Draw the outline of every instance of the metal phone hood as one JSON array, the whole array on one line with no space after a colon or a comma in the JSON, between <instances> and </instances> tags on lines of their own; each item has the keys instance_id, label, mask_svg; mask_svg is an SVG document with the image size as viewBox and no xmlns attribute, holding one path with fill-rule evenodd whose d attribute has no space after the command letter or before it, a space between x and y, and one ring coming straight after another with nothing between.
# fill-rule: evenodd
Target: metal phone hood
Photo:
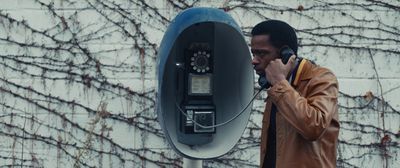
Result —
<instances>
[{"instance_id":1,"label":"metal phone hood","mask_svg":"<svg viewBox=\"0 0 400 168\"><path fill-rule=\"evenodd\" d=\"M215 124L221 123L230 119L240 112L250 102L253 95L254 83L254 75L249 48L239 27L233 19L228 14L221 10L212 8L190 8L180 13L176 17L170 24L164 35L159 49L157 61L157 75L158 81L156 107L159 122L166 138L174 150L185 157L193 159L210 159L218 157L225 154L233 148L242 135L248 122L251 110L251 106L241 115L230 123L216 128L214 133L206 134L186 134L180 130L179 126L181 113L177 106L185 96L182 88L187 87L179 83L183 80L179 75L183 71L179 65L185 64L185 57L188 57L185 51L195 43L206 46L213 55L213 72L209 75L213 77L210 84L212 89L212 101L215 106ZM207 141L194 145L189 142L198 142L202 138L208 138Z\"/></svg>"}]
</instances>

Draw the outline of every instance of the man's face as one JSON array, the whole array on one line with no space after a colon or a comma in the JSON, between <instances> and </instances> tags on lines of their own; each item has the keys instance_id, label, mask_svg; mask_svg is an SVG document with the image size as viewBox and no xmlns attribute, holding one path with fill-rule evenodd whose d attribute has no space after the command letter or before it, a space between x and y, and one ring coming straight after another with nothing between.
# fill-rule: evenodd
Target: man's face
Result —
<instances>
[{"instance_id":1,"label":"man's face","mask_svg":"<svg viewBox=\"0 0 400 168\"><path fill-rule=\"evenodd\" d=\"M269 35L256 35L251 38L251 52L253 56L252 63L257 74L264 74L264 71L267 66L270 62L271 61L277 58L280 58L279 53L279 49L271 45L269 41Z\"/></svg>"}]
</instances>

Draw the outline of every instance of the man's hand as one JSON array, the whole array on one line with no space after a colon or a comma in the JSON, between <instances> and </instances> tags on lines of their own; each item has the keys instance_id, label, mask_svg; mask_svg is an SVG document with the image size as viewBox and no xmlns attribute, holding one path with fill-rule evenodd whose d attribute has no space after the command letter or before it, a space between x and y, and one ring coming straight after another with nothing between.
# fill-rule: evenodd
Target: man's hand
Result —
<instances>
[{"instance_id":1,"label":"man's hand","mask_svg":"<svg viewBox=\"0 0 400 168\"><path fill-rule=\"evenodd\" d=\"M294 67L295 65L295 60L296 56L294 55L292 55L286 65L284 64L283 63L281 59L277 59L273 60L269 63L265 69L265 74L268 81L272 86L279 82L283 80L286 80L286 78Z\"/></svg>"}]
</instances>

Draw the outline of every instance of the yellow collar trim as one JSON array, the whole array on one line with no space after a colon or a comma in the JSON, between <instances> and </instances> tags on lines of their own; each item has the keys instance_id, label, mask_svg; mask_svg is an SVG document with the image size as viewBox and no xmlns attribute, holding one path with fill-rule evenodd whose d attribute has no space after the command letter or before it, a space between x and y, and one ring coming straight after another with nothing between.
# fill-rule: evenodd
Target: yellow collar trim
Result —
<instances>
[{"instance_id":1,"label":"yellow collar trim","mask_svg":"<svg viewBox=\"0 0 400 168\"><path fill-rule=\"evenodd\" d=\"M296 86L297 86L300 76L301 73L304 66L306 62L306 59L302 59L302 60L299 65L295 78L294 83L292 83Z\"/></svg>"}]
</instances>

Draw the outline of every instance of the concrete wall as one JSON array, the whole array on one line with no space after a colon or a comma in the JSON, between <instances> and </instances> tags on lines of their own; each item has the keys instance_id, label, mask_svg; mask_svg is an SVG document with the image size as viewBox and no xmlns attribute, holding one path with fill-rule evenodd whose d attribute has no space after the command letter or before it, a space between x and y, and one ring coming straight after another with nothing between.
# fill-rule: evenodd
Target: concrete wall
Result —
<instances>
[{"instance_id":1,"label":"concrete wall","mask_svg":"<svg viewBox=\"0 0 400 168\"><path fill-rule=\"evenodd\" d=\"M200 6L222 8L237 21L249 42L249 32L256 23L268 19L280 19L288 22L297 30L300 43L299 55L312 60L335 71L340 83L340 95L339 104L341 127L337 167L399 167L400 105L399 97L400 91L400 2L395 0L382 2L373 0L351 1L298 1L292 0L276 1L226 1L206 0L200 1L112 0L0 0L0 166L47 167L180 167L183 159L173 151L166 142L156 118L155 109L155 74L157 49L168 24L183 9ZM205 161L207 167L256 167L259 163L259 150L261 119L263 107L262 99L268 96L264 93L254 103L251 119L243 137L231 152L218 159Z\"/></svg>"}]
</instances>

